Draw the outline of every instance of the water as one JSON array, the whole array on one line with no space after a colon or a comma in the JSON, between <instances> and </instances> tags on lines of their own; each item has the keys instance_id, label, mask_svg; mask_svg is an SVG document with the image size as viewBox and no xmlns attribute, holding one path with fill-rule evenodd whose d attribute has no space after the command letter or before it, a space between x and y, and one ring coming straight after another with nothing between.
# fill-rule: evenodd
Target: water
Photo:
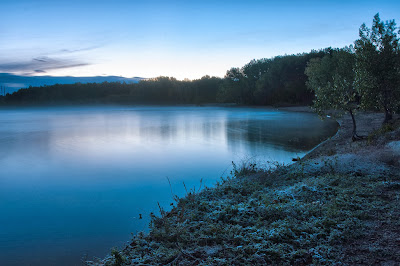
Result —
<instances>
[{"instance_id":1,"label":"water","mask_svg":"<svg viewBox=\"0 0 400 266\"><path fill-rule=\"evenodd\" d=\"M113 246L120 246L129 240L131 233L147 230L150 212L158 214L157 201L166 208L173 202L171 192L180 196L185 194L184 181L188 188L199 187L202 178L202 185L212 186L223 175L229 174L231 162L251 159L263 164L268 160L289 163L293 157L301 156L320 142L336 132L336 124L331 121L322 122L315 114L286 112L262 108L173 107L72 107L65 108L1 109L0 115L0 265L81 265L81 259L106 256ZM170 188L167 178L172 182Z\"/></svg>"}]
</instances>

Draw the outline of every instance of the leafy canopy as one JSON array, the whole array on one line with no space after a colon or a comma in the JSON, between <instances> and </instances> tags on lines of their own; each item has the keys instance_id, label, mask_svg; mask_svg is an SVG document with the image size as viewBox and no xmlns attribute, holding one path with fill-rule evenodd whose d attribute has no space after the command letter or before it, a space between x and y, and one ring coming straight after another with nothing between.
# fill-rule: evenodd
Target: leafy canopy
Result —
<instances>
[{"instance_id":1,"label":"leafy canopy","mask_svg":"<svg viewBox=\"0 0 400 266\"><path fill-rule=\"evenodd\" d=\"M314 107L318 114L323 115L326 110L334 109L338 111L335 115L340 115L347 111L353 110L356 106L358 98L357 93L353 85L354 81L354 73L353 69L355 61L354 51L352 47L347 47L340 49L331 49L330 53L321 58L314 58L310 60L305 71L308 78L307 84L308 88L315 92Z\"/></svg>"},{"instance_id":2,"label":"leafy canopy","mask_svg":"<svg viewBox=\"0 0 400 266\"><path fill-rule=\"evenodd\" d=\"M388 115L398 108L400 103L400 48L399 44L398 29L394 20L384 22L380 20L379 13L374 16L371 30L364 23L360 28L359 33L360 39L355 41L356 60L355 77L355 87L362 97L361 106L365 109L383 110Z\"/></svg>"}]
</instances>

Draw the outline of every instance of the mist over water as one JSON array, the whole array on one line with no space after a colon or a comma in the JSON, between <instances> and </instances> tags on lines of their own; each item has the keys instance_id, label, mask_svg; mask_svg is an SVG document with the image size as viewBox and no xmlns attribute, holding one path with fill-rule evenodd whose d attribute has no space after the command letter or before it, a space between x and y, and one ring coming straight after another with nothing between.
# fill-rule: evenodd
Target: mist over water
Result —
<instances>
[{"instance_id":1,"label":"mist over water","mask_svg":"<svg viewBox=\"0 0 400 266\"><path fill-rule=\"evenodd\" d=\"M183 181L188 188L199 187L202 178L202 186L212 186L221 176L229 174L232 161L238 162L249 159L266 164L266 160L290 163L293 157L302 156L321 141L336 133L337 125L334 121L322 121L314 114L285 112L263 108L177 107L89 107L6 109L0 110L0 259L6 265L79 265L82 257L105 256L113 246L120 246L130 239L130 233L147 230L150 212L158 214L157 201L166 209L173 201L167 176L171 183L172 193L182 197L185 193Z\"/></svg>"}]
</instances>

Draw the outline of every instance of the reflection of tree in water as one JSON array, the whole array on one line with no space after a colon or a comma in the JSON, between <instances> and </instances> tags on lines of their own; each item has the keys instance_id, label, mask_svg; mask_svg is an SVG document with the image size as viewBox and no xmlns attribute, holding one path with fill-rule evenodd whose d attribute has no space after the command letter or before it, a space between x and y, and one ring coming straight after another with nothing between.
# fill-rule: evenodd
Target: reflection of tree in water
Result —
<instances>
[{"instance_id":1,"label":"reflection of tree in water","mask_svg":"<svg viewBox=\"0 0 400 266\"><path fill-rule=\"evenodd\" d=\"M16 153L16 154L22 151L27 155L29 154L33 154L36 156L42 152L40 151L46 150L46 151L51 149L51 145L49 142L52 136L48 131L44 130L33 130L27 134L20 132L15 133L11 131L4 130L3 132L0 132L0 159L6 158L10 156L11 154Z\"/></svg>"},{"instance_id":2,"label":"reflection of tree in water","mask_svg":"<svg viewBox=\"0 0 400 266\"><path fill-rule=\"evenodd\" d=\"M151 123L148 121L140 121L139 133L141 139L150 139L153 141L173 142L190 141L194 140L194 139L211 142L219 138L224 135L225 127L225 122L213 117L209 118L200 116L196 114L173 114L171 115L165 114L151 117Z\"/></svg>"},{"instance_id":3,"label":"reflection of tree in water","mask_svg":"<svg viewBox=\"0 0 400 266\"><path fill-rule=\"evenodd\" d=\"M243 142L252 147L263 145L280 146L289 151L303 151L310 150L321 142L335 134L339 125L334 121L326 121L322 122L317 118L313 119L297 119L291 120L290 118L277 120L243 120L229 121L226 129L226 133L229 146L235 146L243 144Z\"/></svg>"}]
</instances>

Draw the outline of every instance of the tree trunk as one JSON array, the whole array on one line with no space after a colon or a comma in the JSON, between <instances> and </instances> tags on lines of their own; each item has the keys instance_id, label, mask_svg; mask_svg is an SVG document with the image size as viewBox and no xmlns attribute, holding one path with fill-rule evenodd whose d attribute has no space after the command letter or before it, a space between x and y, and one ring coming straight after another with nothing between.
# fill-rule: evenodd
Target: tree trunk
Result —
<instances>
[{"instance_id":1,"label":"tree trunk","mask_svg":"<svg viewBox=\"0 0 400 266\"><path fill-rule=\"evenodd\" d=\"M385 109L385 118L383 124L385 124L389 122L391 120L392 120L393 117L392 112L390 109L386 108Z\"/></svg>"},{"instance_id":2,"label":"tree trunk","mask_svg":"<svg viewBox=\"0 0 400 266\"><path fill-rule=\"evenodd\" d=\"M348 110L351 116L353 124L352 139L354 141L360 140L364 138L362 137L357 135L357 127L356 122L352 109L350 109Z\"/></svg>"}]
</instances>

